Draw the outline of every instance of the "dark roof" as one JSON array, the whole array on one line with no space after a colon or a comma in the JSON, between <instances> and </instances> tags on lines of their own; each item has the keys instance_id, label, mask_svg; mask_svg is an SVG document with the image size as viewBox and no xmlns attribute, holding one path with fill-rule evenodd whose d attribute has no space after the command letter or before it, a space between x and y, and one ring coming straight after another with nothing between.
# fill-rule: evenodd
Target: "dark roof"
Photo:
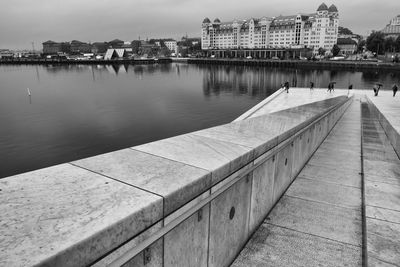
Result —
<instances>
[{"instance_id":1,"label":"dark roof","mask_svg":"<svg viewBox=\"0 0 400 267\"><path fill-rule=\"evenodd\" d=\"M117 39L113 39L115 40L110 41L110 43L123 43L124 41Z\"/></svg>"},{"instance_id":2,"label":"dark roof","mask_svg":"<svg viewBox=\"0 0 400 267\"><path fill-rule=\"evenodd\" d=\"M328 11L331 12L338 12L338 11L337 7L333 4L329 7Z\"/></svg>"},{"instance_id":3,"label":"dark roof","mask_svg":"<svg viewBox=\"0 0 400 267\"><path fill-rule=\"evenodd\" d=\"M55 44L58 42L56 42L49 40L43 43L44 44Z\"/></svg>"},{"instance_id":4,"label":"dark roof","mask_svg":"<svg viewBox=\"0 0 400 267\"><path fill-rule=\"evenodd\" d=\"M327 5L324 3L323 3L318 7L317 11L325 11L326 10L327 12L328 8Z\"/></svg>"},{"instance_id":5,"label":"dark roof","mask_svg":"<svg viewBox=\"0 0 400 267\"><path fill-rule=\"evenodd\" d=\"M338 38L337 40L337 44L340 45L352 44L356 45L358 43L350 38Z\"/></svg>"},{"instance_id":6,"label":"dark roof","mask_svg":"<svg viewBox=\"0 0 400 267\"><path fill-rule=\"evenodd\" d=\"M211 23L210 19L206 17L203 21L203 23Z\"/></svg>"},{"instance_id":7,"label":"dark roof","mask_svg":"<svg viewBox=\"0 0 400 267\"><path fill-rule=\"evenodd\" d=\"M214 23L221 23L221 22L217 17L214 21Z\"/></svg>"}]
</instances>

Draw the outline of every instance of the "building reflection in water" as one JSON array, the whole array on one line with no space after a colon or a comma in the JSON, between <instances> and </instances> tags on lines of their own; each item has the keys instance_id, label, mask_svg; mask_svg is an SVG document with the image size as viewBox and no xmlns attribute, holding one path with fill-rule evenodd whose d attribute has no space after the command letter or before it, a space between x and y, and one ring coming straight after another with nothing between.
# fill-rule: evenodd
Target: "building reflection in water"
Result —
<instances>
[{"instance_id":1,"label":"building reflection in water","mask_svg":"<svg viewBox=\"0 0 400 267\"><path fill-rule=\"evenodd\" d=\"M127 74L130 70L135 74L136 78L141 80L148 76L152 76L157 73L170 74L174 74L179 77L183 75L187 76L195 73L202 76L202 88L205 96L219 95L223 92L237 94L261 97L269 96L285 82L288 81L292 87L304 87L308 88L312 81L316 88L326 88L331 81L337 82L335 88L346 88L351 84L358 89L363 88L367 89L372 88L374 83L379 82L384 84L383 89L390 89L393 83L399 83L400 77L400 72L394 72L370 70L361 71L331 70L300 68L296 69L292 68L280 68L248 66L216 65L201 65L178 63L165 64L133 65L50 65L41 66L49 73L62 75L67 72L90 72L94 82L102 73L106 72L115 75L122 75ZM37 76L37 80L40 81L39 75L40 71L36 70Z\"/></svg>"}]
</instances>

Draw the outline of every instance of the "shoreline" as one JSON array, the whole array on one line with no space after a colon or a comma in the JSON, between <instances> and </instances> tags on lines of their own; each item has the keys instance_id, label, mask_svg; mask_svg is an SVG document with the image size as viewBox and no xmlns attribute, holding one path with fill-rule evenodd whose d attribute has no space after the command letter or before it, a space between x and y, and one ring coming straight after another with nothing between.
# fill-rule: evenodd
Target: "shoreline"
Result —
<instances>
[{"instance_id":1,"label":"shoreline","mask_svg":"<svg viewBox=\"0 0 400 267\"><path fill-rule=\"evenodd\" d=\"M0 60L0 65L47 65L51 64L66 65L111 65L134 64L139 64L176 63L222 65L256 66L259 67L274 67L316 69L343 69L352 71L363 70L379 70L400 71L400 63L375 62L369 61L315 61L293 60L282 60L260 59L246 59L204 58L162 58L158 59L127 59L105 60L79 60L57 59L12 59Z\"/></svg>"}]
</instances>

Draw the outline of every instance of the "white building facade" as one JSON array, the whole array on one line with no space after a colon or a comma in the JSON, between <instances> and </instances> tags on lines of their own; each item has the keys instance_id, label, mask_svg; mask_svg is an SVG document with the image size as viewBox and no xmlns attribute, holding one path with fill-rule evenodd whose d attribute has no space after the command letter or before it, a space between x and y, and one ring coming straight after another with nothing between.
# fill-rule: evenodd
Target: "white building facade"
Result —
<instances>
[{"instance_id":1,"label":"white building facade","mask_svg":"<svg viewBox=\"0 0 400 267\"><path fill-rule=\"evenodd\" d=\"M316 13L308 14L301 14L289 16L282 16L271 18L264 17L259 19L254 18L242 21L236 20L229 22L222 22L217 18L212 22L207 18L203 20L201 36L203 50L224 49L263 49L286 48L313 48L315 52L322 47L327 51L331 50L337 41L339 22L339 15L338 10L334 4L329 7L323 2L318 8Z\"/></svg>"}]
</instances>

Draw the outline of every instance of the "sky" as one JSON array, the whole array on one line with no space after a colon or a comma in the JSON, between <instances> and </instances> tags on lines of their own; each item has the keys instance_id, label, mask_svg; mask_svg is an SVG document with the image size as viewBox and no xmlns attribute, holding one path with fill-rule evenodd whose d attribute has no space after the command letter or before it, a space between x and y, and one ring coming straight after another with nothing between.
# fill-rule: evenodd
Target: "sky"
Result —
<instances>
[{"instance_id":1,"label":"sky","mask_svg":"<svg viewBox=\"0 0 400 267\"><path fill-rule=\"evenodd\" d=\"M32 41L36 49L42 49L42 42L49 40L58 41L67 41L78 40L86 42L105 41L110 41L116 38L127 41L150 38L180 38L186 34L190 37L200 37L201 22L206 16L213 20L218 17L222 21L229 21L235 19L259 18L264 16L271 17L282 15L292 15L300 13L314 13L322 1L308 0L218 0L35 0L0 0L0 48L19 49L32 49ZM382 29L391 19L400 13L400 7L399 0L331 0L324 2L328 5L335 4L339 11L340 25L349 28L354 32L363 35L367 35L373 30Z\"/></svg>"}]
</instances>

